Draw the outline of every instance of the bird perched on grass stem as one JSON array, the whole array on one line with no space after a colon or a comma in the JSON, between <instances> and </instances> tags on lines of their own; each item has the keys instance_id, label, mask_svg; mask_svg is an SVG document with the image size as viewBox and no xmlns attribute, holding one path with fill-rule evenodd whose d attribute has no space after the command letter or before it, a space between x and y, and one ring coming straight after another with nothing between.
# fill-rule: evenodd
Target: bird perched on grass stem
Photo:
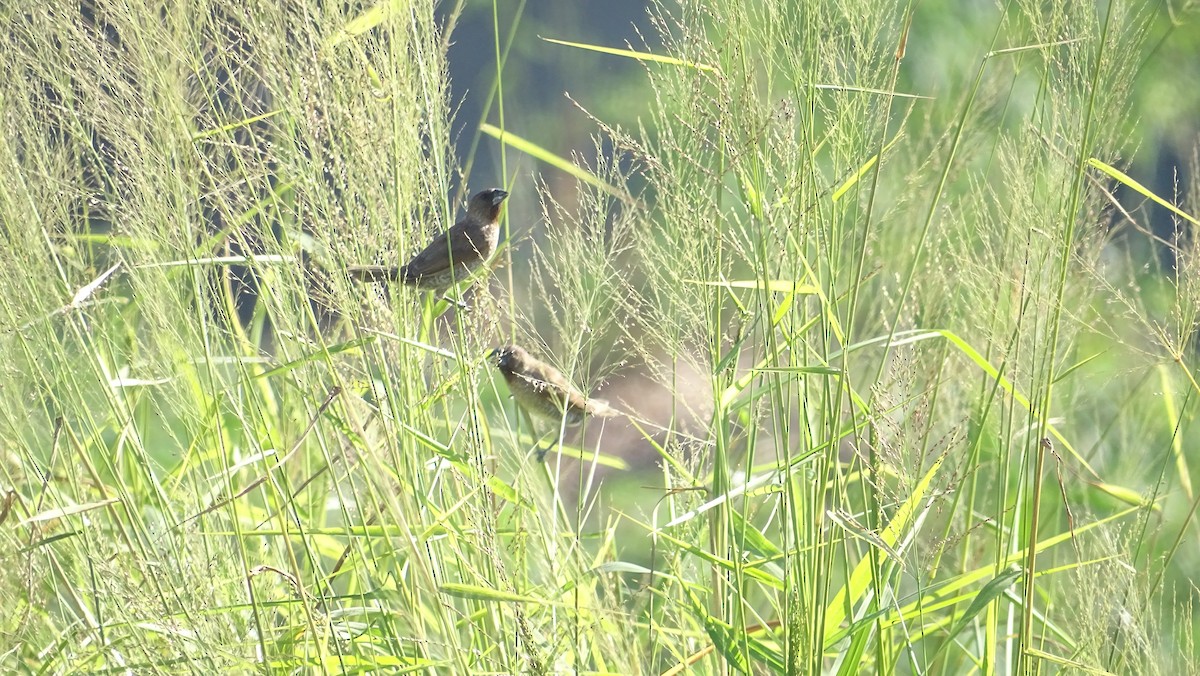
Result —
<instances>
[{"instance_id":1,"label":"bird perched on grass stem","mask_svg":"<svg viewBox=\"0 0 1200 676\"><path fill-rule=\"evenodd\" d=\"M490 353L490 357L502 374L513 397L529 415L556 422L564 421L569 427L581 424L586 417L611 417L621 414L603 401L589 398L573 386L560 371L534 357L521 347L511 345L497 348ZM538 453L539 460L544 457L545 449Z\"/></svg>"},{"instance_id":2,"label":"bird perched on grass stem","mask_svg":"<svg viewBox=\"0 0 1200 676\"><path fill-rule=\"evenodd\" d=\"M397 281L421 289L443 292L452 285L465 279L496 252L499 236L499 216L501 205L510 194L503 189L492 188L475 194L470 198L466 216L449 229L438 235L422 250L403 266L355 266L348 269L349 276L359 281L370 282Z\"/></svg>"}]
</instances>

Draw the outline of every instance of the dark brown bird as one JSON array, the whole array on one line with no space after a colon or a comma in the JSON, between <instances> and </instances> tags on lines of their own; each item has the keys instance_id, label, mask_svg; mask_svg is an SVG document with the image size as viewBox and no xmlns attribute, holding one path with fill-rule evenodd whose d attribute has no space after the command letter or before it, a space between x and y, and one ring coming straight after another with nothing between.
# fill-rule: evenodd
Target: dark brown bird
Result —
<instances>
[{"instance_id":1,"label":"dark brown bird","mask_svg":"<svg viewBox=\"0 0 1200 676\"><path fill-rule=\"evenodd\" d=\"M511 345L494 349L490 355L506 380L509 390L520 406L532 415L558 422L564 419L569 426L579 425L587 416L610 417L620 414L605 402L589 398L577 389L555 368L533 357L523 348Z\"/></svg>"},{"instance_id":2,"label":"dark brown bird","mask_svg":"<svg viewBox=\"0 0 1200 676\"><path fill-rule=\"evenodd\" d=\"M498 219L501 205L510 193L494 187L475 194L469 201L466 216L449 229L438 235L404 266L355 266L348 269L350 276L360 281L370 282L399 281L418 288L440 292L465 279L495 253L499 236Z\"/></svg>"}]
</instances>

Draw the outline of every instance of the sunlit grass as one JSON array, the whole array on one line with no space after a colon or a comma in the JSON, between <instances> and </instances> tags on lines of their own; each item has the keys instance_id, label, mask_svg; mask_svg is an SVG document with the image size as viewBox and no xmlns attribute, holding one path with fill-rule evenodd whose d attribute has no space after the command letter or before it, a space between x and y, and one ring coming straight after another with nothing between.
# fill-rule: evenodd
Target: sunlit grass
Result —
<instances>
[{"instance_id":1,"label":"sunlit grass","mask_svg":"<svg viewBox=\"0 0 1200 676\"><path fill-rule=\"evenodd\" d=\"M492 7L497 80L474 140L538 159L533 180L501 161L495 177L454 158L443 26L430 7L379 3L340 13L331 7L272 3L160 8L124 3L82 12L22 9L0 54L0 141L0 295L4 480L0 527L8 555L0 664L13 671L425 671L433 673L1012 673L1033 670L1179 674L1192 669L1190 579L1197 499L1190 477L1197 289L1195 243L1180 234L1164 240L1175 267L1140 260L1134 240L1151 239L1140 211L1110 193L1116 180L1189 221L1196 207L1154 194L1119 169L1126 141L1118 135L1143 36L1139 17L1087 6L988 9L989 38L961 53L936 92L908 72L927 20L910 7L846 0L835 8L707 2L656 6L647 45L596 48L597 41L547 40L538 47L640 62L654 92L636 129L596 119L594 154L568 158L506 128L504 73L520 17ZM403 258L458 216L465 191L507 185L519 216L492 272L455 290L472 308L463 312L409 289L351 285L344 266ZM567 435L526 425L485 358L495 343L524 344L627 414Z\"/></svg>"}]
</instances>

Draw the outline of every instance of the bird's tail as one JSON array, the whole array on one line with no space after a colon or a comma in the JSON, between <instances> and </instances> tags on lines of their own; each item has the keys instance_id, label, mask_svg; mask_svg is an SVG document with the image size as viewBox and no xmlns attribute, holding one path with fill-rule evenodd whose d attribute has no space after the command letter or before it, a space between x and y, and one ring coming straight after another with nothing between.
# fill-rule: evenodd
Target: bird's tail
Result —
<instances>
[{"instance_id":1,"label":"bird's tail","mask_svg":"<svg viewBox=\"0 0 1200 676\"><path fill-rule=\"evenodd\" d=\"M372 266L353 266L348 268L347 272L351 278L361 282L384 282L401 280L405 278L405 269L391 266L370 265Z\"/></svg>"}]
</instances>

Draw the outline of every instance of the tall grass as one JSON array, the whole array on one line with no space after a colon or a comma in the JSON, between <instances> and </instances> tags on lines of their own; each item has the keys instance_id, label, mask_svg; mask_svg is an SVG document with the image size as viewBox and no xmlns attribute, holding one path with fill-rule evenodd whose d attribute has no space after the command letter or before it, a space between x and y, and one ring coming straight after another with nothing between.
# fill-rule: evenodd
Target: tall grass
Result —
<instances>
[{"instance_id":1,"label":"tall grass","mask_svg":"<svg viewBox=\"0 0 1200 676\"><path fill-rule=\"evenodd\" d=\"M596 118L596 154L575 158L577 185L518 172L502 268L461 287L468 313L408 290L351 286L345 265L403 258L456 218L464 191L510 182L508 158L496 176L466 180L453 152L445 48L453 36L428 6L258 2L155 6L113 1L66 8L28 2L0 10L11 27L0 55L0 187L4 477L1 665L17 672L412 671L471 673L968 673L1182 673L1193 669L1189 575L1197 499L1190 480L1196 249L1183 232L1168 242L1173 269L1137 258L1145 216L1111 192L1128 143L1121 135L1146 19L1120 3L1010 3L980 11L992 41L961 46L951 64L930 47L938 20L912 5L846 1L819 5L698 1L654 6L645 72L653 92L635 128ZM512 340L548 358L584 389L618 392L625 420L590 421L582 434L527 425L484 359L491 346ZM487 131L545 160L534 130L508 129L503 75L516 25L495 7L497 81ZM602 387L636 375L636 388Z\"/></svg>"}]
</instances>

